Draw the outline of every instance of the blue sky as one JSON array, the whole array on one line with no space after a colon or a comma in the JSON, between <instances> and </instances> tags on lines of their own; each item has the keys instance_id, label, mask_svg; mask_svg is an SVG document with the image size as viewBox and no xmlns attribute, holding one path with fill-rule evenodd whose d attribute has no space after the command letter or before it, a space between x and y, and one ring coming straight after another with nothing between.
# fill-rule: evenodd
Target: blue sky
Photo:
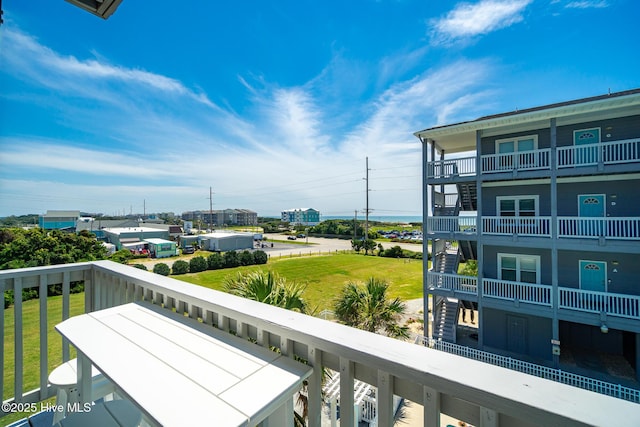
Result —
<instances>
[{"instance_id":1,"label":"blue sky","mask_svg":"<svg viewBox=\"0 0 640 427\"><path fill-rule=\"evenodd\" d=\"M0 28L0 216L45 212L49 209L69 209L108 214L183 211L209 208L209 187L213 188L213 209L249 208L261 215L278 215L284 208L313 207L325 215L352 215L365 209L365 160L368 156L371 215L419 215L421 211L420 178L420 144L413 131L512 110L640 87L640 34L637 30L640 6L636 0L483 0L470 2L409 0L186 2L125 0L106 22L61 0L4 0L4 23Z\"/></svg>"}]
</instances>

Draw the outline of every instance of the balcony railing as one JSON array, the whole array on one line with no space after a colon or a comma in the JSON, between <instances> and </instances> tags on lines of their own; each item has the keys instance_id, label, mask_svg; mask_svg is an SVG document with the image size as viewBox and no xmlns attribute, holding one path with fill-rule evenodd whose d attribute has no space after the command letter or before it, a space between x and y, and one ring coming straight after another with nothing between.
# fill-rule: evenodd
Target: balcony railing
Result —
<instances>
[{"instance_id":1,"label":"balcony railing","mask_svg":"<svg viewBox=\"0 0 640 427\"><path fill-rule=\"evenodd\" d=\"M551 217L521 217L523 216L514 217L498 216L500 217L482 216L483 226L483 233L487 234L502 235L515 235L541 237L550 237L551 233Z\"/></svg>"},{"instance_id":2,"label":"balcony railing","mask_svg":"<svg viewBox=\"0 0 640 427\"><path fill-rule=\"evenodd\" d=\"M617 141L613 141L596 144L565 146L557 148L558 160L558 168L576 167L583 166L591 166L600 164L607 165L636 162L640 161L640 139L632 139Z\"/></svg>"},{"instance_id":3,"label":"balcony railing","mask_svg":"<svg viewBox=\"0 0 640 427\"><path fill-rule=\"evenodd\" d=\"M552 292L552 287L545 285L527 283L493 279L483 279L482 283L483 297L487 297L547 306L552 306L552 302L551 298Z\"/></svg>"},{"instance_id":4,"label":"balcony railing","mask_svg":"<svg viewBox=\"0 0 640 427\"><path fill-rule=\"evenodd\" d=\"M610 239L640 239L640 217L558 217L558 237L597 238L602 237Z\"/></svg>"},{"instance_id":5,"label":"balcony railing","mask_svg":"<svg viewBox=\"0 0 640 427\"><path fill-rule=\"evenodd\" d=\"M430 289L444 289L461 293L465 293L475 295L478 293L477 284L477 277L473 276L468 276L446 273L427 272L427 287Z\"/></svg>"},{"instance_id":6,"label":"balcony railing","mask_svg":"<svg viewBox=\"0 0 640 427\"><path fill-rule=\"evenodd\" d=\"M523 170L521 171L550 169L550 148L542 149L527 151L512 153L490 154L481 156L482 166L482 173L487 173L510 172L516 170Z\"/></svg>"},{"instance_id":7,"label":"balcony railing","mask_svg":"<svg viewBox=\"0 0 640 427\"><path fill-rule=\"evenodd\" d=\"M640 138L605 142L597 144L561 146L557 148L557 163L555 167L559 169L584 166L609 165L640 162ZM520 171L549 170L554 167L551 163L551 152L550 148L512 153L489 154L481 155L481 173L490 174L504 172ZM427 179L442 179L463 176L474 176L476 172L476 157L465 157L467 158L440 160L432 161L427 163Z\"/></svg>"},{"instance_id":8,"label":"balcony railing","mask_svg":"<svg viewBox=\"0 0 640 427\"><path fill-rule=\"evenodd\" d=\"M427 177L436 179L449 178L461 176L472 176L476 174L476 156L470 157L427 162Z\"/></svg>"},{"instance_id":9,"label":"balcony railing","mask_svg":"<svg viewBox=\"0 0 640 427\"><path fill-rule=\"evenodd\" d=\"M272 347L286 355L306 360L314 369L308 384L309 427L321 426L322 400L322 366L340 372L340 416L345 425L353 425L356 419L353 391L355 379L376 386L378 426L393 426L393 395L424 405L424 426L438 426L441 409L446 406L448 415L476 425L486 425L506 427L528 425L640 425L640 412L635 404L449 354L237 297L109 261L0 271L1 289L14 291L13 324L4 321L5 313L1 316L2 358L10 354L3 349L14 349L14 381L11 372L5 372L5 363L1 364L0 380L13 383L7 386L15 393L6 402L37 402L52 396L53 392L47 383L48 372L52 369L48 351L61 352L64 360L69 358L68 345L64 343L60 351L47 339L50 327L47 323L49 304L46 290L49 285L61 285L63 292L59 322L69 316L69 286L72 281L84 280L84 311L89 312L133 301L144 300L199 320L205 325L233 333L265 347ZM22 289L39 288L40 335L37 349L25 348ZM38 388L24 391L24 372L39 372Z\"/></svg>"},{"instance_id":10,"label":"balcony railing","mask_svg":"<svg viewBox=\"0 0 640 427\"><path fill-rule=\"evenodd\" d=\"M591 291L564 287L559 289L559 308L573 310L595 313L605 313L609 316L614 316L638 320L640 320L640 297L631 295Z\"/></svg>"},{"instance_id":11,"label":"balcony railing","mask_svg":"<svg viewBox=\"0 0 640 427\"><path fill-rule=\"evenodd\" d=\"M476 233L477 221L477 216L433 216L426 218L425 224L426 233L453 232Z\"/></svg>"}]
</instances>

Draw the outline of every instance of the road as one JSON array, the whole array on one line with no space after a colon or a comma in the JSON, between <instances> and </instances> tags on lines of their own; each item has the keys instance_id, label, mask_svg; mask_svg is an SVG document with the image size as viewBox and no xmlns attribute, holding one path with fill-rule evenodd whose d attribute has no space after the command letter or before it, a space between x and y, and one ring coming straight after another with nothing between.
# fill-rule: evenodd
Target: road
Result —
<instances>
[{"instance_id":1,"label":"road","mask_svg":"<svg viewBox=\"0 0 640 427\"><path fill-rule=\"evenodd\" d=\"M350 250L352 249L350 240L337 239L333 239L317 237L300 238L290 243L286 242L287 236L275 233L267 233L263 235L267 239L267 247L262 249L273 257L285 256L295 254L323 253ZM381 243L385 249L398 245L404 249L410 250L416 252L422 252L423 249L421 244L404 243L386 242ZM274 244L273 248L270 247L269 241L277 240Z\"/></svg>"}]
</instances>

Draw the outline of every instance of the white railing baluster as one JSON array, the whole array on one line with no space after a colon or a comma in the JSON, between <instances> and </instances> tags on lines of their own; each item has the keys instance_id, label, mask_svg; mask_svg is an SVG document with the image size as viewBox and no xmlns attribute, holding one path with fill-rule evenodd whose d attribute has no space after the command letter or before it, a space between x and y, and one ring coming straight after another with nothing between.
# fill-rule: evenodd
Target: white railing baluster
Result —
<instances>
[{"instance_id":1,"label":"white railing baluster","mask_svg":"<svg viewBox=\"0 0 640 427\"><path fill-rule=\"evenodd\" d=\"M40 343L39 374L40 399L43 400L47 398L48 384L48 375L49 371L48 360L48 327L47 304L48 296L47 287L47 277L45 273L39 276L39 323Z\"/></svg>"},{"instance_id":2,"label":"white railing baluster","mask_svg":"<svg viewBox=\"0 0 640 427\"><path fill-rule=\"evenodd\" d=\"M23 390L23 363L24 359L23 336L23 323L22 288L22 277L16 277L14 280L14 396L18 402L22 402Z\"/></svg>"}]
</instances>

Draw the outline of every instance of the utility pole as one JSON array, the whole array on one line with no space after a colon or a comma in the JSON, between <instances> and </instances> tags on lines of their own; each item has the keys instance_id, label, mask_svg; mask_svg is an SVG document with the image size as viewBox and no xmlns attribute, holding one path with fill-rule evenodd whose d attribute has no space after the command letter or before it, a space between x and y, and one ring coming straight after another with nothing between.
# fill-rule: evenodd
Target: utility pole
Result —
<instances>
[{"instance_id":1,"label":"utility pole","mask_svg":"<svg viewBox=\"0 0 640 427\"><path fill-rule=\"evenodd\" d=\"M210 197L209 195L210 203L210 208L209 215L210 213L209 220L209 228L210 232L213 232L212 223L212 199L213 201L212 192L212 187L210 187Z\"/></svg>"},{"instance_id":2,"label":"utility pole","mask_svg":"<svg viewBox=\"0 0 640 427\"><path fill-rule=\"evenodd\" d=\"M366 185L366 199L365 216L365 220L364 241L368 240L368 227L369 205L369 170L370 170L368 166L368 157L366 157L366 179L365 177Z\"/></svg>"},{"instance_id":3,"label":"utility pole","mask_svg":"<svg viewBox=\"0 0 640 427\"><path fill-rule=\"evenodd\" d=\"M353 240L355 241L357 238L357 210L355 210L354 215L354 236Z\"/></svg>"}]
</instances>

